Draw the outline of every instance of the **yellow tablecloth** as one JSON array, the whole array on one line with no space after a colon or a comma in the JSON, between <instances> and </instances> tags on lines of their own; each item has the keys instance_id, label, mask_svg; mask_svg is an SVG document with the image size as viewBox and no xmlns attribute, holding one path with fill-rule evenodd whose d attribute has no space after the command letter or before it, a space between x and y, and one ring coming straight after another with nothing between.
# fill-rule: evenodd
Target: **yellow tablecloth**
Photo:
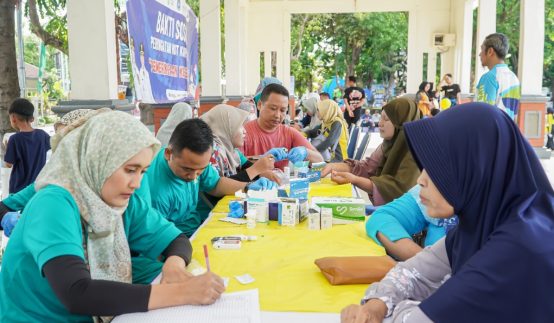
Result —
<instances>
[{"instance_id":1,"label":"yellow tablecloth","mask_svg":"<svg viewBox=\"0 0 554 323\"><path fill-rule=\"evenodd\" d=\"M193 259L204 265L203 245L208 244L211 270L221 276L230 278L227 291L231 292L255 288L259 288L261 309L267 311L322 312L339 312L346 305L359 302L367 285L357 285L331 286L313 263L315 259L330 256L344 256L385 255L384 249L376 244L366 236L363 223L335 226L331 229L318 231L309 231L305 222L296 227L282 227L273 221L268 224L257 224L256 229L248 229L244 226L217 221L227 215L219 212L226 212L228 203L234 197L227 197L219 202L212 216L198 232L192 242L194 250ZM258 241L244 241L240 250L217 250L212 248L210 241L213 237L239 234L258 236ZM324 180L323 183L312 184L310 196L351 196L351 185L336 185ZM257 281L247 285L241 285L233 276L249 273Z\"/></svg>"}]
</instances>

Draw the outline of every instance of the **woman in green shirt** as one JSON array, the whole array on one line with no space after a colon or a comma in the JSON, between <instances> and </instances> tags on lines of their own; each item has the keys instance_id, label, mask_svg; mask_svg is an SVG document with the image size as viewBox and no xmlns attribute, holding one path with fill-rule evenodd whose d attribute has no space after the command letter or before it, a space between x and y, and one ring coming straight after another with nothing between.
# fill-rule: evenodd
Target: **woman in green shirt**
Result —
<instances>
[{"instance_id":1,"label":"woman in green shirt","mask_svg":"<svg viewBox=\"0 0 554 323\"><path fill-rule=\"evenodd\" d=\"M97 316L105 317L183 304L211 304L225 291L221 279L212 273L191 277L184 269L190 258L190 244L180 231L154 211L139 197L133 194L139 186L143 175L160 144L138 120L121 112L106 112L93 115L70 127L61 136L64 140L58 142L57 151L38 177L35 186L37 192L29 202L11 237L4 257L0 274L0 321L58 321L73 322L90 321ZM132 285L131 250L155 258L161 255L165 260L161 285Z\"/></svg>"}]
</instances>

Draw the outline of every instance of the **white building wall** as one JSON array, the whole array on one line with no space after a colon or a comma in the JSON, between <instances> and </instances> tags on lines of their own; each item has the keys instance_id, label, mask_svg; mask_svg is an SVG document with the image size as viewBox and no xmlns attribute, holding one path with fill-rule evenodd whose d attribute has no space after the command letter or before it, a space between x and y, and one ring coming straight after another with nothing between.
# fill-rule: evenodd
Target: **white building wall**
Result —
<instances>
[{"instance_id":1,"label":"white building wall","mask_svg":"<svg viewBox=\"0 0 554 323\"><path fill-rule=\"evenodd\" d=\"M288 88L290 77L290 18L292 14L305 13L330 13L375 12L406 11L410 13L408 48L408 80L407 89L410 94L416 92L420 82L424 80L423 71L423 53L427 52L434 56L435 49L432 44L432 33L455 33L457 37L457 46L462 45L463 35L463 20L452 22L452 8L465 0L413 0L409 1L397 0L380 1L376 0L322 0L318 1L310 0L261 1L251 0L246 2L245 7L247 26L246 31L247 35L245 43L246 49L247 64L240 67L246 70L246 80L241 80L246 87L244 94L253 94L260 80L260 52L277 51L277 76ZM455 68L468 60L460 58L463 51L453 48L443 54L441 65L444 70L440 73L452 72L456 81L462 77ZM471 39L468 45L471 51ZM270 55L266 55L266 59L270 59ZM469 66L467 78L469 81ZM228 79L227 83L233 81Z\"/></svg>"}]
</instances>

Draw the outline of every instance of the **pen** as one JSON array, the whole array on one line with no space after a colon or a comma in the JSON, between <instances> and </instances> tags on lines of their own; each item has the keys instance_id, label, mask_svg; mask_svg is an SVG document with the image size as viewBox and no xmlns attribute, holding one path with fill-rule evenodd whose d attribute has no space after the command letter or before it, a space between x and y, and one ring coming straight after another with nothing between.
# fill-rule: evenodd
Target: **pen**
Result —
<instances>
[{"instance_id":1,"label":"pen","mask_svg":"<svg viewBox=\"0 0 554 323\"><path fill-rule=\"evenodd\" d=\"M205 259L206 267L207 267L207 271L210 272L210 268L208 252L207 245L204 244L203 247Z\"/></svg>"}]
</instances>

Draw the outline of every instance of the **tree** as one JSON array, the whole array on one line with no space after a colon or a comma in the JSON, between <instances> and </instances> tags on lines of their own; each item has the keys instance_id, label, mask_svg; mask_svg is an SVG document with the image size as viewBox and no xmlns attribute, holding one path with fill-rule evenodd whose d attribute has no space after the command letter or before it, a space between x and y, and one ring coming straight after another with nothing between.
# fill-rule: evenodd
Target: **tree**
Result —
<instances>
[{"instance_id":1,"label":"tree","mask_svg":"<svg viewBox=\"0 0 554 323\"><path fill-rule=\"evenodd\" d=\"M301 93L313 90L313 81L331 78L337 75L346 76L355 74L364 85L369 86L374 79L384 83L388 93L393 86L405 86L407 34L407 13L366 13L364 14L333 14L293 15L291 25L291 72L295 76L297 88Z\"/></svg>"},{"instance_id":2,"label":"tree","mask_svg":"<svg viewBox=\"0 0 554 323\"><path fill-rule=\"evenodd\" d=\"M14 18L16 2L11 0L0 1L0 76L0 103L0 139L11 127L7 111L11 102L18 97L20 92L18 80L15 43L15 23Z\"/></svg>"},{"instance_id":3,"label":"tree","mask_svg":"<svg viewBox=\"0 0 554 323\"><path fill-rule=\"evenodd\" d=\"M37 0L27 0L26 9L26 14L30 19L30 25L31 31L41 39L47 46L51 46L68 55L67 29L67 16L65 15L60 16L60 10L66 7L66 0ZM45 27L42 26L40 21L39 14L41 18L47 17L48 21Z\"/></svg>"}]
</instances>

